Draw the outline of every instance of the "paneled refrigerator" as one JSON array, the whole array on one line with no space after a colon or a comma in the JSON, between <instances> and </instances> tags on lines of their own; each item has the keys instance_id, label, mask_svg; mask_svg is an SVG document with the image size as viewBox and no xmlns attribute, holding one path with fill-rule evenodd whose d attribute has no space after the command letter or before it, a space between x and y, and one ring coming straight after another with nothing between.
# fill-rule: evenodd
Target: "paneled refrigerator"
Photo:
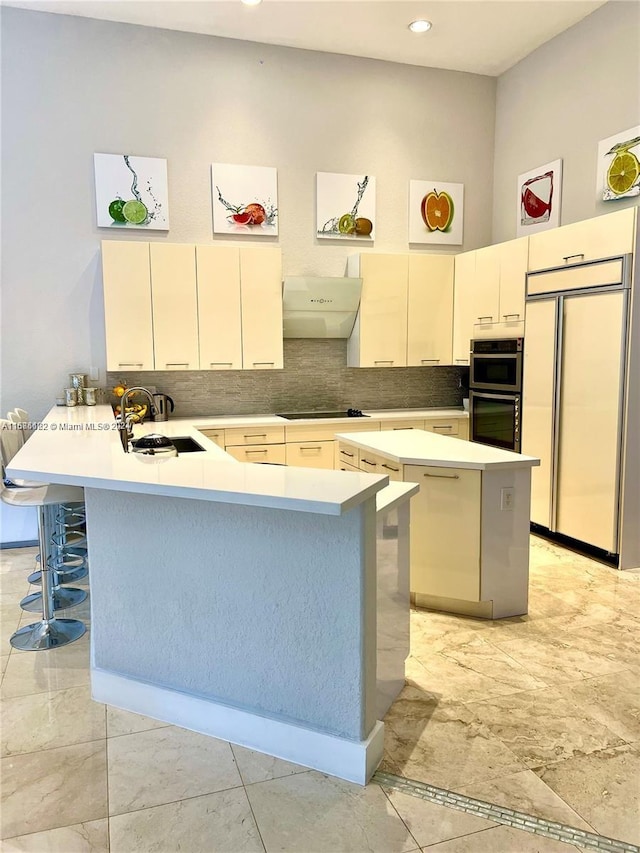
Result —
<instances>
[{"instance_id":1,"label":"paneled refrigerator","mask_svg":"<svg viewBox=\"0 0 640 853\"><path fill-rule=\"evenodd\" d=\"M531 521L542 529L593 547L622 567L629 568L638 561L638 488L628 477L637 479L639 435L629 436L629 413L637 407L638 392L628 384L639 380L630 359L631 313L630 309L631 255L532 273L527 275L526 332L523 382L522 453L539 457L542 465L533 472ZM624 540L626 551L627 566L619 561Z\"/></svg>"}]
</instances>

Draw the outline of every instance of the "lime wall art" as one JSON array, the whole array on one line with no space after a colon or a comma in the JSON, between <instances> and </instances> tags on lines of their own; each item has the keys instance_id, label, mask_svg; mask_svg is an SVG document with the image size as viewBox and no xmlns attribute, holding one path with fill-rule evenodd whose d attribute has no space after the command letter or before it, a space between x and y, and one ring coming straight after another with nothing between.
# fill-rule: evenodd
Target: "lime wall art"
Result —
<instances>
[{"instance_id":1,"label":"lime wall art","mask_svg":"<svg viewBox=\"0 0 640 853\"><path fill-rule=\"evenodd\" d=\"M598 145L597 174L597 184L596 188L597 198L607 202L640 195L640 125L600 141Z\"/></svg>"},{"instance_id":2,"label":"lime wall art","mask_svg":"<svg viewBox=\"0 0 640 853\"><path fill-rule=\"evenodd\" d=\"M278 214L277 169L272 167L213 163L211 168L213 215L213 231L217 234L222 234L254 237L278 235Z\"/></svg>"},{"instance_id":3,"label":"lime wall art","mask_svg":"<svg viewBox=\"0 0 640 853\"><path fill-rule=\"evenodd\" d=\"M558 159L519 175L517 182L517 237L523 236L556 227L560 224L561 197L562 185L562 160Z\"/></svg>"},{"instance_id":4,"label":"lime wall art","mask_svg":"<svg viewBox=\"0 0 640 853\"><path fill-rule=\"evenodd\" d=\"M360 240L371 242L374 238L376 207L376 181L374 176L319 172L316 175L316 236L323 239Z\"/></svg>"},{"instance_id":5,"label":"lime wall art","mask_svg":"<svg viewBox=\"0 0 640 853\"><path fill-rule=\"evenodd\" d=\"M463 220L464 184L445 182L432 180L409 180L409 243L424 244L459 245L463 244Z\"/></svg>"},{"instance_id":6,"label":"lime wall art","mask_svg":"<svg viewBox=\"0 0 640 853\"><path fill-rule=\"evenodd\" d=\"M124 154L114 154L94 153L97 223L98 227L143 229L148 230L169 230L167 167L166 159L146 157Z\"/></svg>"}]
</instances>

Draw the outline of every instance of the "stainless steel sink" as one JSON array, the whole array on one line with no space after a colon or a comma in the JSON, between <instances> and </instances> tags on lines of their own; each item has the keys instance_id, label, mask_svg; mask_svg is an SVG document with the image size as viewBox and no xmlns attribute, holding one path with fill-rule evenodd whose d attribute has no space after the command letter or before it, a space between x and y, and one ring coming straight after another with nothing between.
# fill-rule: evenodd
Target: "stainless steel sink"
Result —
<instances>
[{"instance_id":1,"label":"stainless steel sink","mask_svg":"<svg viewBox=\"0 0 640 853\"><path fill-rule=\"evenodd\" d=\"M171 437L170 440L175 447L179 454L183 453L204 451L204 448L197 443L194 439L188 436L183 437Z\"/></svg>"}]
</instances>

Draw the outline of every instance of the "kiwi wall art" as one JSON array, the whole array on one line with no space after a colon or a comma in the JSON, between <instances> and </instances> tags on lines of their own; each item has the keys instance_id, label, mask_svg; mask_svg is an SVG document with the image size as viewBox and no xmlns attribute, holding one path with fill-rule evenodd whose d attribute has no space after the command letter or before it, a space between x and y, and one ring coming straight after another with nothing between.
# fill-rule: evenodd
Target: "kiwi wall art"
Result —
<instances>
[{"instance_id":1,"label":"kiwi wall art","mask_svg":"<svg viewBox=\"0 0 640 853\"><path fill-rule=\"evenodd\" d=\"M114 154L94 153L94 162L97 218L97 227L127 228L153 230L169 230L167 170L167 159L144 157L126 154Z\"/></svg>"},{"instance_id":2,"label":"kiwi wall art","mask_svg":"<svg viewBox=\"0 0 640 853\"><path fill-rule=\"evenodd\" d=\"M358 175L318 172L316 176L316 233L318 238L374 241L376 205L375 192L375 177L368 175Z\"/></svg>"},{"instance_id":3,"label":"kiwi wall art","mask_svg":"<svg viewBox=\"0 0 640 853\"><path fill-rule=\"evenodd\" d=\"M464 185L433 180L409 180L409 243L451 245L461 245L463 241L463 219Z\"/></svg>"},{"instance_id":4,"label":"kiwi wall art","mask_svg":"<svg viewBox=\"0 0 640 853\"><path fill-rule=\"evenodd\" d=\"M277 169L273 167L253 166L215 163L211 168L213 215L213 232L219 234L234 235L254 237L278 235Z\"/></svg>"},{"instance_id":5,"label":"kiwi wall art","mask_svg":"<svg viewBox=\"0 0 640 853\"><path fill-rule=\"evenodd\" d=\"M556 227L560 224L561 197L562 185L562 160L558 159L519 175L517 186L517 237L523 236Z\"/></svg>"}]
</instances>

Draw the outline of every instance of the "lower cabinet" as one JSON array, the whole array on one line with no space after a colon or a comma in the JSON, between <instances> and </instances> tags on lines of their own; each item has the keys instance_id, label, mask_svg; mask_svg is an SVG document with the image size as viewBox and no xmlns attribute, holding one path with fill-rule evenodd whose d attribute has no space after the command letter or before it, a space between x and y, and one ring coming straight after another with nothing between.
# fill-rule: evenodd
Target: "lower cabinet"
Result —
<instances>
[{"instance_id":1,"label":"lower cabinet","mask_svg":"<svg viewBox=\"0 0 640 853\"><path fill-rule=\"evenodd\" d=\"M201 429L200 432L207 438L212 441L220 447L224 449L225 447L225 433L224 429Z\"/></svg>"},{"instance_id":2,"label":"lower cabinet","mask_svg":"<svg viewBox=\"0 0 640 853\"><path fill-rule=\"evenodd\" d=\"M265 426L252 426L244 428L232 428L224 430L226 452L241 462L254 463L286 464L286 456L284 440L285 435L283 426L267 425Z\"/></svg>"},{"instance_id":3,"label":"lower cabinet","mask_svg":"<svg viewBox=\"0 0 640 853\"><path fill-rule=\"evenodd\" d=\"M416 593L475 602L480 601L481 472L476 470L404 465L404 481L420 483L420 491L412 500L412 517L421 521L410 526L411 571L411 590Z\"/></svg>"},{"instance_id":4,"label":"lower cabinet","mask_svg":"<svg viewBox=\"0 0 640 853\"><path fill-rule=\"evenodd\" d=\"M286 462L287 466L330 469L334 469L334 441L318 441L294 442L286 444Z\"/></svg>"},{"instance_id":5,"label":"lower cabinet","mask_svg":"<svg viewBox=\"0 0 640 853\"><path fill-rule=\"evenodd\" d=\"M265 445L233 446L228 446L225 448L227 452L239 461L249 463L255 463L286 464L285 444L267 444Z\"/></svg>"},{"instance_id":6,"label":"lower cabinet","mask_svg":"<svg viewBox=\"0 0 640 853\"><path fill-rule=\"evenodd\" d=\"M433 432L439 434L459 437L461 419L453 419L430 419L425 421L424 431Z\"/></svg>"}]
</instances>

